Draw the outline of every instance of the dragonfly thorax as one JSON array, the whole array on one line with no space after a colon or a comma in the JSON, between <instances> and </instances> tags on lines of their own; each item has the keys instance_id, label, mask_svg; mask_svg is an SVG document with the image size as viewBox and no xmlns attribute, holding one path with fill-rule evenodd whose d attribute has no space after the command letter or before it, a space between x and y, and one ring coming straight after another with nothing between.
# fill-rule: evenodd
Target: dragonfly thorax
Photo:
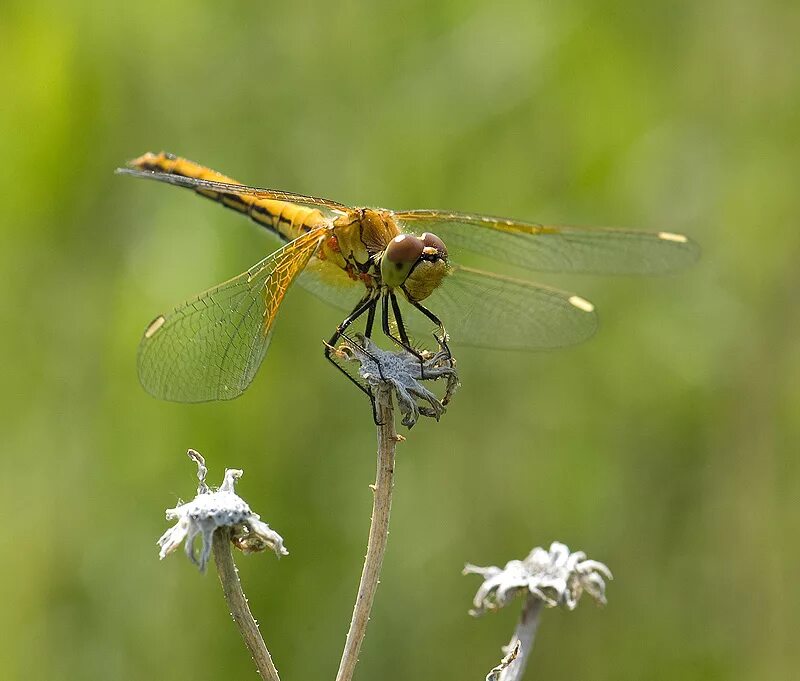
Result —
<instances>
[{"instance_id":1,"label":"dragonfly thorax","mask_svg":"<svg viewBox=\"0 0 800 681\"><path fill-rule=\"evenodd\" d=\"M325 258L337 262L352 278L374 283L368 285L384 286L391 289L400 288L406 296L416 301L424 300L440 285L448 270L447 261L447 249L440 238L430 233L424 233L420 236L402 233L393 213L382 209L361 208L353 209L333 222L333 234L335 246L325 245Z\"/></svg>"},{"instance_id":2,"label":"dragonfly thorax","mask_svg":"<svg viewBox=\"0 0 800 681\"><path fill-rule=\"evenodd\" d=\"M340 254L340 265L347 270L359 274L377 274L376 263L378 257L395 236L401 233L391 212L379 209L360 208L352 210L336 219L333 224L333 232L336 238L337 249Z\"/></svg>"}]
</instances>

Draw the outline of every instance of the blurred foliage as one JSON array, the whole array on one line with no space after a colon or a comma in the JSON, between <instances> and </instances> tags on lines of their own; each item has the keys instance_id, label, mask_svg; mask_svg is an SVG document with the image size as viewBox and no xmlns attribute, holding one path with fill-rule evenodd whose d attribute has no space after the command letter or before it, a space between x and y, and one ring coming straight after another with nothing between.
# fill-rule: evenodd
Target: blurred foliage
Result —
<instances>
[{"instance_id":1,"label":"blurred foliage","mask_svg":"<svg viewBox=\"0 0 800 681\"><path fill-rule=\"evenodd\" d=\"M240 559L242 579L285 679L333 678L349 620L368 527L375 433L366 401L322 360L322 345L339 315L299 289L288 296L266 364L247 395L231 403L194 406L157 403L136 383L135 354L141 331L154 314L250 266L274 244L240 217L179 191L113 176L114 167L147 150L177 152L245 181L370 205L455 208L548 221L644 227L689 232L705 247L695 270L667 278L549 278L594 300L604 319L600 334L580 348L536 355L460 350L463 387L441 423L420 423L399 451L393 527L383 580L359 667L358 679L479 679L495 663L516 619L509 611L476 622L465 614L477 582L459 575L463 562L501 563L557 538L609 564L615 572L607 608L546 613L530 675L550 679L790 679L800 664L794 633L800 628L793 566L799 554L800 322L798 139L800 132L800 4L775 0L508 2L307 3L6 0L0 6L0 183L3 189L0 261L8 292L1 297L4 453L0 483L7 521L0 539L1 661L4 679L181 679L256 678L211 575L201 576L180 556L158 564L155 540L166 527L162 510L194 492L193 468L183 453L190 445L205 453L215 480L225 466L245 468L239 490L286 538L291 556Z\"/></svg>"}]
</instances>

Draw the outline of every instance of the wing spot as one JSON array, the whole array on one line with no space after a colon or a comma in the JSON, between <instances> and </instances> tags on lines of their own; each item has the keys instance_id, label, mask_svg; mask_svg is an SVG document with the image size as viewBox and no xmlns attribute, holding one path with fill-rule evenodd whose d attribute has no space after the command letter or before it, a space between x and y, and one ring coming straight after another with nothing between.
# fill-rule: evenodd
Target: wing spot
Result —
<instances>
[{"instance_id":1,"label":"wing spot","mask_svg":"<svg viewBox=\"0 0 800 681\"><path fill-rule=\"evenodd\" d=\"M687 237L681 234L674 233L668 232L659 232L657 237L663 240L670 241L678 243L687 243L688 241Z\"/></svg>"},{"instance_id":2,"label":"wing spot","mask_svg":"<svg viewBox=\"0 0 800 681\"><path fill-rule=\"evenodd\" d=\"M160 315L149 324L144 333L144 337L148 339L152 337L164 324L166 320L164 316Z\"/></svg>"},{"instance_id":3,"label":"wing spot","mask_svg":"<svg viewBox=\"0 0 800 681\"><path fill-rule=\"evenodd\" d=\"M579 309L586 312L594 312L594 305L587 300L577 295L573 295L567 300L570 304Z\"/></svg>"}]
</instances>

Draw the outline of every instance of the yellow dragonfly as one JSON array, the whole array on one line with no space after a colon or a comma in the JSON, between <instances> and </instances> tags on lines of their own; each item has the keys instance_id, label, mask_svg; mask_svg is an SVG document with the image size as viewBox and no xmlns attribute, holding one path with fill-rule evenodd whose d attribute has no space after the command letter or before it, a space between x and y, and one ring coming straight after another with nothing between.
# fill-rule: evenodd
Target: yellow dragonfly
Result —
<instances>
[{"instance_id":1,"label":"yellow dragonfly","mask_svg":"<svg viewBox=\"0 0 800 681\"><path fill-rule=\"evenodd\" d=\"M421 357L410 333L434 331L437 341L446 348L447 339L466 345L523 350L558 347L579 342L594 334L597 322L593 304L580 296L531 282L456 264L449 251L468 251L508 264L536 271L645 274L662 273L680 268L696 260L699 248L686 236L674 233L542 225L489 216L434 210L393 211L375 208L353 208L332 200L245 185L191 161L162 152L144 154L116 172L184 187L245 215L277 236L284 245L243 273L156 317L145 329L137 360L141 384L154 396L171 401L196 402L233 399L250 385L268 349L276 315L286 292L295 280L323 299L349 312L326 345L325 356L341 368L330 356L353 322L365 316L364 336L370 337L379 312L383 333L402 348Z\"/></svg>"}]
</instances>

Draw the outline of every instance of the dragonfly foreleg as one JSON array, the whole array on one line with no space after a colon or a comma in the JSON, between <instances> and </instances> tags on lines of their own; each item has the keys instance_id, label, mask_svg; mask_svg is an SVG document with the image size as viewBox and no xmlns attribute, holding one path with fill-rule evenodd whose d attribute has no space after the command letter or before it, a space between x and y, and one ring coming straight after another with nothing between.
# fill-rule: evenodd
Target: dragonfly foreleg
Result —
<instances>
[{"instance_id":1,"label":"dragonfly foreleg","mask_svg":"<svg viewBox=\"0 0 800 681\"><path fill-rule=\"evenodd\" d=\"M400 347L424 363L425 357L420 351L412 346L403 322L399 306L394 292L390 291L382 296L382 325L384 334ZM400 337L395 336L391 329L389 307L390 302L397 329Z\"/></svg>"},{"instance_id":2,"label":"dragonfly foreleg","mask_svg":"<svg viewBox=\"0 0 800 681\"><path fill-rule=\"evenodd\" d=\"M350 344L356 343L345 332L348 327L366 312L368 313L367 322L367 336L371 331L377 305L377 296L373 291L369 291L356 305L351 313L340 323L335 332L325 345L324 356L330 362L364 393L369 397L373 413L373 419L377 425L382 425L378 419L378 410L376 400L371 388L364 386L343 367L339 363L334 357L337 342L342 338Z\"/></svg>"},{"instance_id":3,"label":"dragonfly foreleg","mask_svg":"<svg viewBox=\"0 0 800 681\"><path fill-rule=\"evenodd\" d=\"M446 352L448 357L452 358L452 354L447 343L448 337L446 331L442 322L435 314L418 302L408 297L409 303L423 314L437 326L439 330L439 337L436 339L442 350Z\"/></svg>"},{"instance_id":4,"label":"dragonfly foreleg","mask_svg":"<svg viewBox=\"0 0 800 681\"><path fill-rule=\"evenodd\" d=\"M335 347L336 342L342 337L346 337L344 333L348 327L366 312L369 312L367 322L367 326L370 332L375 313L375 308L377 304L377 297L374 290L369 290L356 305L353 310L338 326L335 332L326 345L326 356L329 356L331 352Z\"/></svg>"}]
</instances>

